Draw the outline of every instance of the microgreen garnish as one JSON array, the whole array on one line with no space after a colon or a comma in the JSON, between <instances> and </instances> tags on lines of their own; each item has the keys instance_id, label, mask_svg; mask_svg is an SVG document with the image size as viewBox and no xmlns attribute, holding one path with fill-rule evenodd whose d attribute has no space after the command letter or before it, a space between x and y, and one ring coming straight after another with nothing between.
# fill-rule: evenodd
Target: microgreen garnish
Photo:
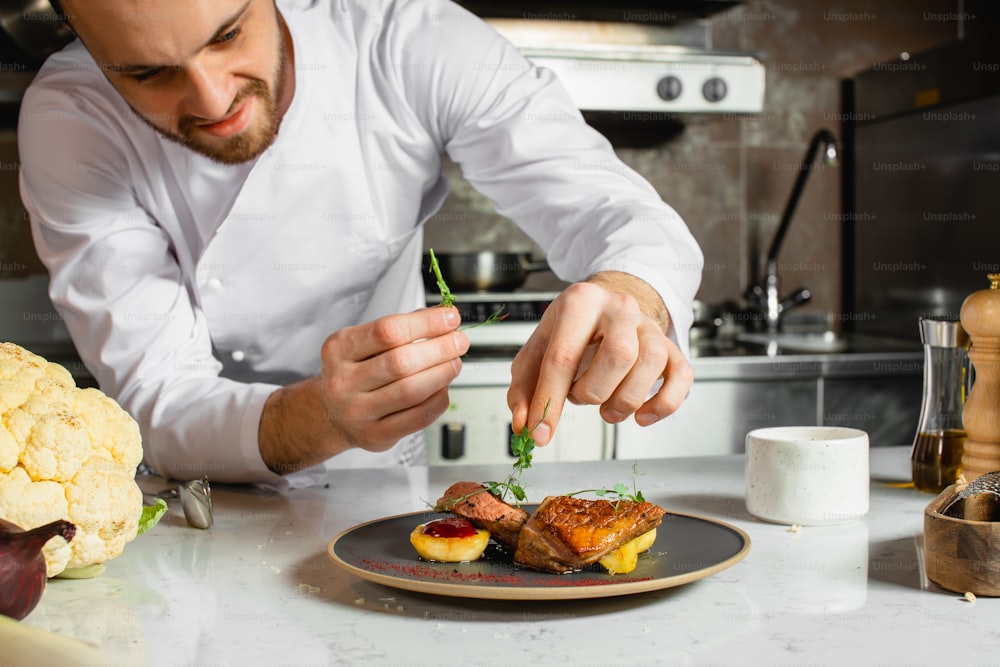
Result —
<instances>
[{"instance_id":1,"label":"microgreen garnish","mask_svg":"<svg viewBox=\"0 0 1000 667\"><path fill-rule=\"evenodd\" d=\"M447 307L454 306L456 298L445 281L441 272L439 263L434 253L433 249L429 249L430 264L429 269L435 276L436 283L441 295L441 299L440 306ZM502 305L499 309L489 315L487 319L482 322L476 323L459 328L459 332L498 322L507 318L510 313L504 313L505 305Z\"/></svg>"},{"instance_id":2,"label":"microgreen garnish","mask_svg":"<svg viewBox=\"0 0 1000 667\"><path fill-rule=\"evenodd\" d=\"M455 305L455 297L451 292L441 273L439 263L434 253L433 249L429 249L430 263L430 269L434 274L438 288L441 294L441 301L440 305L446 307Z\"/></svg>"},{"instance_id":3,"label":"microgreen garnish","mask_svg":"<svg viewBox=\"0 0 1000 667\"><path fill-rule=\"evenodd\" d=\"M503 312L506 305L502 305L498 310L490 314L486 320L459 328L460 331L463 331L495 323L503 320L507 318L510 314Z\"/></svg>"},{"instance_id":4,"label":"microgreen garnish","mask_svg":"<svg viewBox=\"0 0 1000 667\"><path fill-rule=\"evenodd\" d=\"M609 502L614 501L616 511L622 501L645 502L642 492L637 487L636 478L643 474L638 468L636 464L633 464L632 475L633 473L632 489L629 493L629 487L623 483L616 483L612 489L600 488L602 489L587 489L565 494L563 495L571 497L587 493L593 494L601 498L607 498Z\"/></svg>"},{"instance_id":5,"label":"microgreen garnish","mask_svg":"<svg viewBox=\"0 0 1000 667\"><path fill-rule=\"evenodd\" d=\"M513 464L513 469L506 479L500 482L493 481L483 482L483 488L453 499L449 500L437 508L442 511L448 511L471 496L487 491L506 503L506 496L509 491L514 499L514 506L519 507L521 502L527 501L527 496L521 481L522 472L531 467L534 449L536 444L532 434L535 428L545 420L550 404L546 402L542 417L532 427L525 426L520 433L513 433L510 440L510 450L518 458Z\"/></svg>"}]
</instances>

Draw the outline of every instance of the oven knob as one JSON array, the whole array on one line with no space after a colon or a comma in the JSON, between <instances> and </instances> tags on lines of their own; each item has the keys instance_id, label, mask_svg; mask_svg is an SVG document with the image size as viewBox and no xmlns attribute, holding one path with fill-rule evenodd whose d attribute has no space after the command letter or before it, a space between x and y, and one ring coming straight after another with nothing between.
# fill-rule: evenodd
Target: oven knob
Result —
<instances>
[{"instance_id":1,"label":"oven knob","mask_svg":"<svg viewBox=\"0 0 1000 667\"><path fill-rule=\"evenodd\" d=\"M442 425L441 430L441 457L445 460L455 460L463 457L465 453L465 425L459 422L447 422Z\"/></svg>"},{"instance_id":2,"label":"oven knob","mask_svg":"<svg viewBox=\"0 0 1000 667\"><path fill-rule=\"evenodd\" d=\"M506 452L509 457L514 458L519 458L517 453L514 450L514 444L513 439L508 436L506 439L507 444L506 447ZM507 430L505 433L505 435L513 433L513 427L512 423L508 422L507 425Z\"/></svg>"},{"instance_id":3,"label":"oven knob","mask_svg":"<svg viewBox=\"0 0 1000 667\"><path fill-rule=\"evenodd\" d=\"M709 79L704 83L702 91L706 100L710 102L718 102L725 98L728 91L727 86L724 80L718 77L714 77Z\"/></svg>"},{"instance_id":4,"label":"oven knob","mask_svg":"<svg viewBox=\"0 0 1000 667\"><path fill-rule=\"evenodd\" d=\"M671 101L675 100L681 95L682 89L682 84L680 79L673 75L669 75L659 80L657 84L657 93L660 98L666 101Z\"/></svg>"}]
</instances>

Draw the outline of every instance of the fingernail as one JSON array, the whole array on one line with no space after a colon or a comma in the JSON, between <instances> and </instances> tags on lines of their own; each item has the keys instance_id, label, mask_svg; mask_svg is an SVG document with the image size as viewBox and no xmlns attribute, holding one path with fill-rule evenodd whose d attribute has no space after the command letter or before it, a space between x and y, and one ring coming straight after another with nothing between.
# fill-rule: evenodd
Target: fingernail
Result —
<instances>
[{"instance_id":1,"label":"fingernail","mask_svg":"<svg viewBox=\"0 0 1000 667\"><path fill-rule=\"evenodd\" d=\"M441 308L443 318L445 323L449 325L453 325L457 323L459 317L457 309L450 307Z\"/></svg>"},{"instance_id":2,"label":"fingernail","mask_svg":"<svg viewBox=\"0 0 1000 667\"><path fill-rule=\"evenodd\" d=\"M465 350L466 337L464 334L456 332L453 336L453 340L456 350L461 353Z\"/></svg>"},{"instance_id":3,"label":"fingernail","mask_svg":"<svg viewBox=\"0 0 1000 667\"><path fill-rule=\"evenodd\" d=\"M532 436L537 443L542 444L546 444L551 436L551 429L546 423L541 423L536 426L532 432Z\"/></svg>"},{"instance_id":4,"label":"fingernail","mask_svg":"<svg viewBox=\"0 0 1000 667\"><path fill-rule=\"evenodd\" d=\"M635 419L638 425L643 426L648 426L654 423L659 420L654 413L648 412L643 413L637 413Z\"/></svg>"},{"instance_id":5,"label":"fingernail","mask_svg":"<svg viewBox=\"0 0 1000 667\"><path fill-rule=\"evenodd\" d=\"M608 422L613 423L618 423L624 420L626 416L622 413L614 410L610 410L605 413L605 417Z\"/></svg>"}]
</instances>

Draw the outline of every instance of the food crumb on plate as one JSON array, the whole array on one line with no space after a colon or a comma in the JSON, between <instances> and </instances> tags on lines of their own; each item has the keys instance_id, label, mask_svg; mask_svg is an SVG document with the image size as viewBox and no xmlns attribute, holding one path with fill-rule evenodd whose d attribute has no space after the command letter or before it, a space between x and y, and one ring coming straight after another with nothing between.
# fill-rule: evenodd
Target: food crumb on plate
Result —
<instances>
[{"instance_id":1,"label":"food crumb on plate","mask_svg":"<svg viewBox=\"0 0 1000 667\"><path fill-rule=\"evenodd\" d=\"M298 591L307 593L311 595L317 593L321 590L319 587L310 585L306 583L299 583L296 587Z\"/></svg>"},{"instance_id":2,"label":"food crumb on plate","mask_svg":"<svg viewBox=\"0 0 1000 667\"><path fill-rule=\"evenodd\" d=\"M365 598L361 597L354 600L354 604L359 605L364 605L366 601Z\"/></svg>"},{"instance_id":3,"label":"food crumb on plate","mask_svg":"<svg viewBox=\"0 0 1000 667\"><path fill-rule=\"evenodd\" d=\"M974 604L976 601L976 595L970 591L964 594L964 600L966 601Z\"/></svg>"},{"instance_id":4,"label":"food crumb on plate","mask_svg":"<svg viewBox=\"0 0 1000 667\"><path fill-rule=\"evenodd\" d=\"M801 530L801 526L798 524L793 524L788 530L788 532L795 533L799 533Z\"/></svg>"}]
</instances>

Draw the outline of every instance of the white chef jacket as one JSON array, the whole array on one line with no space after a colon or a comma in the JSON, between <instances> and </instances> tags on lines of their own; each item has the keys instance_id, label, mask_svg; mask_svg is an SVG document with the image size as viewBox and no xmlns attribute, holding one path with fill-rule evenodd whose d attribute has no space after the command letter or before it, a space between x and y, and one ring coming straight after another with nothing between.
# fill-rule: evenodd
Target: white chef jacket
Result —
<instances>
[{"instance_id":1,"label":"white chef jacket","mask_svg":"<svg viewBox=\"0 0 1000 667\"><path fill-rule=\"evenodd\" d=\"M680 218L643 179L617 159L607 140L587 126L551 71L534 67L490 27L449 0L288 0L278 4L290 30L295 52L296 91L274 144L253 162L235 166L220 165L160 136L136 116L105 79L79 41L49 58L24 96L19 123L21 191L40 256L51 274L50 294L82 358L103 389L135 417L142 429L146 463L169 477L284 484L261 460L257 438L263 403L277 387L319 373L321 342L341 328L425 305L420 270L423 223L439 208L448 191L440 160L446 151L470 182L545 249L554 272L565 281L577 281L604 270L624 271L644 279L660 293L672 317L675 338L684 345L701 273L702 254ZM330 459L330 466L392 465L423 461L422 440L417 433L383 454L353 450Z\"/></svg>"}]
</instances>

